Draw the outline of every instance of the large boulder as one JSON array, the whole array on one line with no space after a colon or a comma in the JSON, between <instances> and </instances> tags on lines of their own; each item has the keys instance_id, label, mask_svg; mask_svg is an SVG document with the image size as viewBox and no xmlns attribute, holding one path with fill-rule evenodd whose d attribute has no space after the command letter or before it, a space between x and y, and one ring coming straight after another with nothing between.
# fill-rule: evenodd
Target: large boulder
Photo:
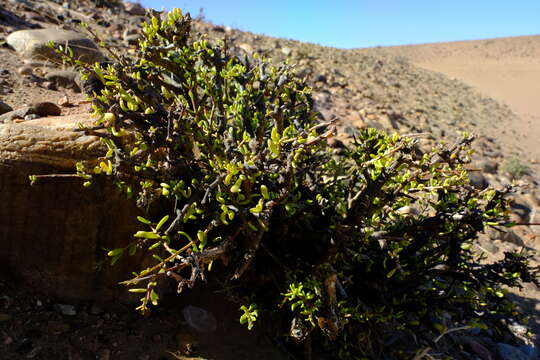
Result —
<instances>
[{"instance_id":1,"label":"large boulder","mask_svg":"<svg viewBox=\"0 0 540 360\"><path fill-rule=\"evenodd\" d=\"M65 301L92 301L104 303L133 300L118 282L128 278L131 272L142 259L140 255L121 259L113 268L104 262L105 250L124 246L132 240L132 235L138 228L135 218L138 213L134 205L117 192L112 182L104 179L88 188L82 187L82 180L78 178L61 176L40 180L36 185L30 186L29 175L50 174L73 174L76 161L91 159L103 152L103 146L97 137L74 131L78 122L90 123L89 115L50 117L20 123L0 124L0 216L0 271L10 274L46 294Z\"/></svg>"},{"instance_id":2,"label":"large boulder","mask_svg":"<svg viewBox=\"0 0 540 360\"><path fill-rule=\"evenodd\" d=\"M84 62L91 63L104 61L104 57L94 42L86 37L82 34L77 32L50 28L44 29L20 30L7 35L6 42L19 53L22 57L49 60L53 62L58 62L62 59L53 49L48 46L51 41L57 45L68 46L73 52L74 57Z\"/></svg>"}]
</instances>

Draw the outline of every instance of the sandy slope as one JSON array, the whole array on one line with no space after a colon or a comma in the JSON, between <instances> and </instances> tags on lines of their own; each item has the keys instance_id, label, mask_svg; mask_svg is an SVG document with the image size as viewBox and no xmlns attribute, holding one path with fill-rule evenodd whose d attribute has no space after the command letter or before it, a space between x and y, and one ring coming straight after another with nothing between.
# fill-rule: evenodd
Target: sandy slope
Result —
<instances>
[{"instance_id":1,"label":"sandy slope","mask_svg":"<svg viewBox=\"0 0 540 360\"><path fill-rule=\"evenodd\" d=\"M415 45L383 48L379 49L391 55L403 57L415 65L459 79L475 87L482 93L506 104L519 116L519 122L510 124L492 124L499 127L501 132L510 128L516 131L504 137L506 142L518 144L531 155L531 160L540 159L540 148L538 139L540 139L540 35L519 37L432 44Z\"/></svg>"}]
</instances>

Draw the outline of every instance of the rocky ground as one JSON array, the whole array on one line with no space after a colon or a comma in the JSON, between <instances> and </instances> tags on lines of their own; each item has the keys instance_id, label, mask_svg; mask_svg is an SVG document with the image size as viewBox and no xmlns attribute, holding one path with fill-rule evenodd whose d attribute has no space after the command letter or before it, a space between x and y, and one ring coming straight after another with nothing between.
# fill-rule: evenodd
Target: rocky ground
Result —
<instances>
[{"instance_id":1,"label":"rocky ground","mask_svg":"<svg viewBox=\"0 0 540 360\"><path fill-rule=\"evenodd\" d=\"M532 142L525 146L518 135L523 133L523 113L490 97L462 81L426 69L427 50L379 49L341 50L284 39L271 38L207 23L201 19L194 22L195 32L208 33L211 40L226 38L236 52L257 53L294 64L298 75L306 77L313 86L317 109L325 120L336 119L339 133L332 146L349 141L359 128L370 126L420 137L422 149L427 150L441 140L453 142L462 131L477 134L471 179L477 187L493 186L498 187L515 180L523 185L514 196L512 220L523 224L540 222L540 200L537 196L540 167L537 163L538 147L531 151ZM221 298L206 304L192 297L183 297L179 304L169 304L146 319L121 307L106 310L95 302L81 302L66 304L35 289L24 287L5 274L0 277L0 359L191 359L202 358L225 359L283 359L292 357L264 332L254 336L236 324L237 308L223 303ZM52 56L37 59L33 50L18 48L8 35L18 30L46 28L52 32L78 30L80 22L88 22L96 33L119 51L132 53L144 10L139 5L120 2L116 8L96 8L96 1L0 0L0 109L0 122L8 126L51 115L71 116L88 113L89 105L76 74ZM504 231L492 229L478 238L476 250L485 253L488 261L502 257L504 251L520 249L533 253L540 247L540 232L536 227L523 225ZM535 359L534 346L529 342L516 354L513 347L507 349L486 339L470 339L463 343L462 358L479 359ZM530 329L540 335L540 291L535 285L529 285L513 295L523 311L531 314ZM201 334L187 320L185 310L190 303L210 311L216 330ZM104 53L85 43L79 50L98 59ZM515 325L515 333L521 336L529 329ZM503 56L507 48L501 45L498 51ZM540 36L529 40L537 45ZM431 61L431 70L437 70ZM206 313L198 312L205 319Z\"/></svg>"}]
</instances>

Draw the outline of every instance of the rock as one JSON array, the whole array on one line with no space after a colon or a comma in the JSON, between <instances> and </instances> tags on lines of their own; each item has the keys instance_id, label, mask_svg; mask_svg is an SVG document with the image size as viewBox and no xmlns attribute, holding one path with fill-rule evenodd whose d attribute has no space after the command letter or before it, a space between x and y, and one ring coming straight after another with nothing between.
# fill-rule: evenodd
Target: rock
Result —
<instances>
[{"instance_id":1,"label":"rock","mask_svg":"<svg viewBox=\"0 0 540 360\"><path fill-rule=\"evenodd\" d=\"M495 245L488 235L484 234L480 234L477 241L477 246L479 247L486 252L493 254L495 254L499 252L499 248Z\"/></svg>"},{"instance_id":2,"label":"rock","mask_svg":"<svg viewBox=\"0 0 540 360\"><path fill-rule=\"evenodd\" d=\"M493 360L495 359L487 348L483 345L478 342L473 340L474 339L467 339L466 342L466 348L471 352L475 354L482 360Z\"/></svg>"},{"instance_id":3,"label":"rock","mask_svg":"<svg viewBox=\"0 0 540 360\"><path fill-rule=\"evenodd\" d=\"M20 108L0 115L0 124L10 122L16 119L24 119L27 115L35 113L31 106L24 106Z\"/></svg>"},{"instance_id":4,"label":"rock","mask_svg":"<svg viewBox=\"0 0 540 360\"><path fill-rule=\"evenodd\" d=\"M244 51L249 54L251 54L253 53L253 49L252 46L246 43L241 43L243 44L238 45L238 48L242 49Z\"/></svg>"},{"instance_id":5,"label":"rock","mask_svg":"<svg viewBox=\"0 0 540 360\"><path fill-rule=\"evenodd\" d=\"M0 102L0 115L7 113L14 110L13 109L13 108L7 104L1 101Z\"/></svg>"},{"instance_id":6,"label":"rock","mask_svg":"<svg viewBox=\"0 0 540 360\"><path fill-rule=\"evenodd\" d=\"M143 16L147 13L146 12L145 8L139 3L127 2L128 1L124 2L124 8L127 13L133 15L139 16Z\"/></svg>"},{"instance_id":7,"label":"rock","mask_svg":"<svg viewBox=\"0 0 540 360\"><path fill-rule=\"evenodd\" d=\"M283 47L281 50L282 53L286 56L290 56L292 53L292 49L288 47Z\"/></svg>"},{"instance_id":8,"label":"rock","mask_svg":"<svg viewBox=\"0 0 540 360\"><path fill-rule=\"evenodd\" d=\"M529 358L533 359L537 359L538 357L538 350L532 345L522 345L518 347L519 350L526 354Z\"/></svg>"},{"instance_id":9,"label":"rock","mask_svg":"<svg viewBox=\"0 0 540 360\"><path fill-rule=\"evenodd\" d=\"M90 308L89 311L90 314L93 315L99 315L103 313L105 311L97 304L93 303Z\"/></svg>"},{"instance_id":10,"label":"rock","mask_svg":"<svg viewBox=\"0 0 540 360\"><path fill-rule=\"evenodd\" d=\"M0 124L0 229L0 272L12 274L40 293L66 303L85 301L101 304L115 304L119 302L136 302L137 298L117 283L128 278L133 270L150 264L142 253L123 258L113 267L105 263L99 272L95 270L95 265L106 259L104 249L112 249L126 246L140 227L135 217L140 214L134 204L117 191L112 181L104 179L96 179L92 187L84 188L79 177L61 177L38 180L34 186L29 186L29 176L44 174L74 174L76 162L93 159L104 154L106 150L98 137L74 131L79 121L90 126L95 122L87 114L50 117L19 123Z\"/></svg>"},{"instance_id":11,"label":"rock","mask_svg":"<svg viewBox=\"0 0 540 360\"><path fill-rule=\"evenodd\" d=\"M199 307L188 305L182 311L185 319L189 326L195 330L202 333L207 333L214 332L217 328L217 322L213 314Z\"/></svg>"},{"instance_id":12,"label":"rock","mask_svg":"<svg viewBox=\"0 0 540 360\"><path fill-rule=\"evenodd\" d=\"M111 358L111 350L107 349L105 349L100 353L99 358L99 360L110 360Z\"/></svg>"},{"instance_id":13,"label":"rock","mask_svg":"<svg viewBox=\"0 0 540 360\"><path fill-rule=\"evenodd\" d=\"M50 72L44 77L47 81L55 85L56 88L60 87L64 88L71 89L78 93L82 91L79 85L80 75L77 71L68 71L64 70L62 71L56 71Z\"/></svg>"},{"instance_id":14,"label":"rock","mask_svg":"<svg viewBox=\"0 0 540 360\"><path fill-rule=\"evenodd\" d=\"M48 102L42 102L29 106L25 106L16 110L11 111L7 113L0 115L0 123L5 123L10 122L16 119L20 119L31 120L41 117L48 116L57 116L61 114L61 110L56 104ZM35 115L37 116L30 116Z\"/></svg>"},{"instance_id":15,"label":"rock","mask_svg":"<svg viewBox=\"0 0 540 360\"><path fill-rule=\"evenodd\" d=\"M67 95L66 95L62 97L57 101L58 105L64 107L68 107L72 105Z\"/></svg>"},{"instance_id":16,"label":"rock","mask_svg":"<svg viewBox=\"0 0 540 360\"><path fill-rule=\"evenodd\" d=\"M498 162L491 160L487 159L479 162L478 161L477 167L481 169L482 172L492 174L496 174L498 170L499 164Z\"/></svg>"},{"instance_id":17,"label":"rock","mask_svg":"<svg viewBox=\"0 0 540 360\"><path fill-rule=\"evenodd\" d=\"M37 119L41 117L40 115L36 114L29 114L24 117L24 121L28 121Z\"/></svg>"},{"instance_id":18,"label":"rock","mask_svg":"<svg viewBox=\"0 0 540 360\"><path fill-rule=\"evenodd\" d=\"M71 305L61 304L56 304L55 306L59 312L63 315L68 316L73 316L77 315L77 312L75 307Z\"/></svg>"},{"instance_id":19,"label":"rock","mask_svg":"<svg viewBox=\"0 0 540 360\"><path fill-rule=\"evenodd\" d=\"M7 43L18 52L21 56L30 58L45 59L55 62L61 62L61 56L47 45L51 41L58 45L64 46L67 44L73 52L74 56L80 60L91 64L103 61L104 57L94 42L78 32L46 28L48 29L26 30L22 30L16 31L8 35L6 39Z\"/></svg>"},{"instance_id":20,"label":"rock","mask_svg":"<svg viewBox=\"0 0 540 360\"><path fill-rule=\"evenodd\" d=\"M136 45L138 41L139 37L139 32L137 29L133 28L131 29L126 29L123 33L122 37L125 44L128 45Z\"/></svg>"},{"instance_id":21,"label":"rock","mask_svg":"<svg viewBox=\"0 0 540 360\"><path fill-rule=\"evenodd\" d=\"M502 240L508 242L512 243L519 246L525 246L525 244L522 238L512 230L508 230L502 237Z\"/></svg>"},{"instance_id":22,"label":"rock","mask_svg":"<svg viewBox=\"0 0 540 360\"><path fill-rule=\"evenodd\" d=\"M57 88L56 85L52 82L48 81L41 83L42 87L43 87L50 90L55 90L56 92Z\"/></svg>"},{"instance_id":23,"label":"rock","mask_svg":"<svg viewBox=\"0 0 540 360\"><path fill-rule=\"evenodd\" d=\"M8 321L12 319L12 316L8 314L0 313L0 322Z\"/></svg>"},{"instance_id":24,"label":"rock","mask_svg":"<svg viewBox=\"0 0 540 360\"><path fill-rule=\"evenodd\" d=\"M70 325L64 322L51 320L47 322L47 331L54 334L59 334L64 333L71 330L71 329Z\"/></svg>"},{"instance_id":25,"label":"rock","mask_svg":"<svg viewBox=\"0 0 540 360\"><path fill-rule=\"evenodd\" d=\"M61 108L57 105L53 103L49 102L42 102L35 104L31 107L33 108L35 113L41 116L59 116L61 113Z\"/></svg>"},{"instance_id":26,"label":"rock","mask_svg":"<svg viewBox=\"0 0 540 360\"><path fill-rule=\"evenodd\" d=\"M420 214L419 210L417 208L409 206L404 206L398 209L397 208L397 212L403 215L407 215L416 216Z\"/></svg>"},{"instance_id":27,"label":"rock","mask_svg":"<svg viewBox=\"0 0 540 360\"><path fill-rule=\"evenodd\" d=\"M27 76L29 76L33 74L33 70L32 67L28 66L22 66L18 68L17 71L20 75Z\"/></svg>"},{"instance_id":28,"label":"rock","mask_svg":"<svg viewBox=\"0 0 540 360\"><path fill-rule=\"evenodd\" d=\"M503 343L497 343L497 349L501 360L532 360L532 358L528 356L523 352L517 348L513 346Z\"/></svg>"},{"instance_id":29,"label":"rock","mask_svg":"<svg viewBox=\"0 0 540 360\"><path fill-rule=\"evenodd\" d=\"M472 172L468 172L468 176L471 183L475 188L482 190L486 188L489 184L485 178L480 172L476 171L470 171Z\"/></svg>"}]
</instances>

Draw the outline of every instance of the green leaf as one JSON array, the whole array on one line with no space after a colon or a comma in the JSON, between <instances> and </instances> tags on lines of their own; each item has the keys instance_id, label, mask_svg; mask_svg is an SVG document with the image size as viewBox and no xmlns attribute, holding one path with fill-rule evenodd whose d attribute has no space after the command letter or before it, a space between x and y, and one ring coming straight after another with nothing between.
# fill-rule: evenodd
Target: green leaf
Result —
<instances>
[{"instance_id":1,"label":"green leaf","mask_svg":"<svg viewBox=\"0 0 540 360\"><path fill-rule=\"evenodd\" d=\"M159 239L160 237L161 236L157 234L152 232L142 231L138 231L138 232L134 234L134 237L140 238L153 239Z\"/></svg>"},{"instance_id":2,"label":"green leaf","mask_svg":"<svg viewBox=\"0 0 540 360\"><path fill-rule=\"evenodd\" d=\"M159 296L157 294L154 290L155 289L152 289L150 295L150 299L153 305L156 306L158 305Z\"/></svg>"},{"instance_id":3,"label":"green leaf","mask_svg":"<svg viewBox=\"0 0 540 360\"><path fill-rule=\"evenodd\" d=\"M142 223L149 225L151 224L151 221L144 218L140 216L137 216L137 220Z\"/></svg>"},{"instance_id":4,"label":"green leaf","mask_svg":"<svg viewBox=\"0 0 540 360\"><path fill-rule=\"evenodd\" d=\"M112 250L107 253L107 256L112 257L120 255L124 253L125 248L119 248Z\"/></svg>"},{"instance_id":5,"label":"green leaf","mask_svg":"<svg viewBox=\"0 0 540 360\"><path fill-rule=\"evenodd\" d=\"M160 228L168 221L169 217L169 215L165 215L158 223L156 226L155 231L159 231Z\"/></svg>"}]
</instances>

